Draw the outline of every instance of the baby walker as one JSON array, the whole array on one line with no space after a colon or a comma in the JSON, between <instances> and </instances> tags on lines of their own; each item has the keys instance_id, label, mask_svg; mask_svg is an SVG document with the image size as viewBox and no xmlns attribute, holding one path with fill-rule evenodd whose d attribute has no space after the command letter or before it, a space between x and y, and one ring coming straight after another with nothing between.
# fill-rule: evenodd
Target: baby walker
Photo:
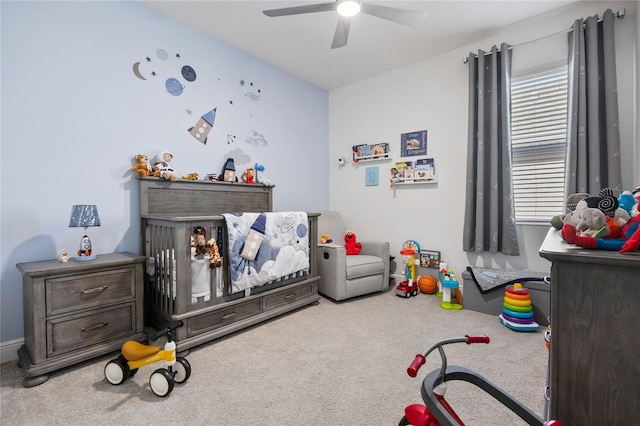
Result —
<instances>
[{"instance_id":1,"label":"baby walker","mask_svg":"<svg viewBox=\"0 0 640 426\"><path fill-rule=\"evenodd\" d=\"M176 344L172 338L173 333L177 328L182 326L184 322L180 321L178 323L150 336L151 340L156 340L166 334L167 340L163 349L159 346L145 345L135 341L128 341L123 344L120 355L107 363L104 369L104 375L107 381L113 385L119 385L125 382L127 378L134 376L137 372L138 368L161 361L165 362L166 368L156 369L151 375L149 381L150 388L155 395L162 397L168 396L173 390L175 383L185 383L190 376L191 370L189 362L184 357L176 357Z\"/></svg>"},{"instance_id":2,"label":"baby walker","mask_svg":"<svg viewBox=\"0 0 640 426\"><path fill-rule=\"evenodd\" d=\"M464 424L454 410L445 399L445 394L448 382L456 381L465 381L479 387L508 408L530 425L551 426L562 426L561 421L546 421L496 385L477 373L465 368L457 366L447 366L447 359L442 346L453 343L489 343L489 336L473 336L467 335L461 337L446 339L436 342L421 353L417 355L407 370L407 374L411 377L416 377L418 371L425 362L428 355L437 349L442 361L441 367L429 373L423 381L421 392L425 405L419 404L413 404L405 407L405 416L400 420L399 425L430 426L458 426Z\"/></svg>"}]
</instances>

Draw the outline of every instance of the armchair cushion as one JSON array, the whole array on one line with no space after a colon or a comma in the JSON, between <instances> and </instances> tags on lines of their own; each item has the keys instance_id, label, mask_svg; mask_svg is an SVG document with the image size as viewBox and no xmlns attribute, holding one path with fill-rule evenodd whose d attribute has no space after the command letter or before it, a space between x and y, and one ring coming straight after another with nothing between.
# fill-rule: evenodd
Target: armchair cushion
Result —
<instances>
[{"instance_id":1,"label":"armchair cushion","mask_svg":"<svg viewBox=\"0 0 640 426\"><path fill-rule=\"evenodd\" d=\"M354 255L346 257L346 276L347 280L372 275L384 273L384 263L380 257L368 255Z\"/></svg>"}]
</instances>

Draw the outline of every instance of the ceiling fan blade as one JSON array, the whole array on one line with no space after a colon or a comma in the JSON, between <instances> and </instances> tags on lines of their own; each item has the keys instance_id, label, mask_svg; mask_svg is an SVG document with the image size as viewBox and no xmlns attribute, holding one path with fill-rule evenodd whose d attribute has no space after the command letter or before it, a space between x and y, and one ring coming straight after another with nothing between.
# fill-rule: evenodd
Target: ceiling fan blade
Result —
<instances>
[{"instance_id":1,"label":"ceiling fan blade","mask_svg":"<svg viewBox=\"0 0 640 426\"><path fill-rule=\"evenodd\" d=\"M270 17L275 17L301 14L321 12L336 10L338 2L332 2L330 3L323 3L311 5L290 7L286 8L275 9L267 10L263 10L264 14Z\"/></svg>"},{"instance_id":2,"label":"ceiling fan blade","mask_svg":"<svg viewBox=\"0 0 640 426\"><path fill-rule=\"evenodd\" d=\"M345 46L347 42L350 26L350 19L345 17L340 17L336 29L331 47L331 49L339 48Z\"/></svg>"},{"instance_id":3,"label":"ceiling fan blade","mask_svg":"<svg viewBox=\"0 0 640 426\"><path fill-rule=\"evenodd\" d=\"M416 27L420 25L425 21L428 14L424 12L406 10L383 6L371 3L362 3L361 8L361 12L370 15L374 16L400 24L413 27Z\"/></svg>"}]
</instances>

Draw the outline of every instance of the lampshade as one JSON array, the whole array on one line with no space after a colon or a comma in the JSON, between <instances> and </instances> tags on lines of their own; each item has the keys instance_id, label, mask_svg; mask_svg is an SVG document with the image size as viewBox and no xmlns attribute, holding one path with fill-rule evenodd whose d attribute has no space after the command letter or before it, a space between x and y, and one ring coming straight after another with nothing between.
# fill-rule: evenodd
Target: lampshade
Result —
<instances>
[{"instance_id":1,"label":"lampshade","mask_svg":"<svg viewBox=\"0 0 640 426\"><path fill-rule=\"evenodd\" d=\"M100 226L100 221L96 205L73 205L69 226L70 227L82 227L86 229L89 227L93 227ZM79 249L77 253L79 255L73 259L77 261L94 260L96 257L92 250L91 240L88 235L84 235L81 240Z\"/></svg>"},{"instance_id":2,"label":"lampshade","mask_svg":"<svg viewBox=\"0 0 640 426\"><path fill-rule=\"evenodd\" d=\"M96 205L74 205L72 209L71 218L70 217L69 227L81 227L85 228L90 227L100 226L100 221Z\"/></svg>"}]
</instances>

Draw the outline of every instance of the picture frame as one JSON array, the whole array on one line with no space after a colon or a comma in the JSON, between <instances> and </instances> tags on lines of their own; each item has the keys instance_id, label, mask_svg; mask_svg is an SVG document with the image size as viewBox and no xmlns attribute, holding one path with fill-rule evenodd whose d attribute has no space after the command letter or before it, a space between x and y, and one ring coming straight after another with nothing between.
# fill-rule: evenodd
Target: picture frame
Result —
<instances>
[{"instance_id":1,"label":"picture frame","mask_svg":"<svg viewBox=\"0 0 640 426\"><path fill-rule=\"evenodd\" d=\"M365 170L365 185L368 186L378 186L379 184L379 167L367 167Z\"/></svg>"},{"instance_id":2,"label":"picture frame","mask_svg":"<svg viewBox=\"0 0 640 426\"><path fill-rule=\"evenodd\" d=\"M439 269L440 265L441 254L440 251L428 250L420 250L420 267L435 269Z\"/></svg>"},{"instance_id":3,"label":"picture frame","mask_svg":"<svg viewBox=\"0 0 640 426\"><path fill-rule=\"evenodd\" d=\"M422 131L417 131L406 133L401 134L401 156L403 157L416 156L427 155L427 130L420 130Z\"/></svg>"}]
</instances>

